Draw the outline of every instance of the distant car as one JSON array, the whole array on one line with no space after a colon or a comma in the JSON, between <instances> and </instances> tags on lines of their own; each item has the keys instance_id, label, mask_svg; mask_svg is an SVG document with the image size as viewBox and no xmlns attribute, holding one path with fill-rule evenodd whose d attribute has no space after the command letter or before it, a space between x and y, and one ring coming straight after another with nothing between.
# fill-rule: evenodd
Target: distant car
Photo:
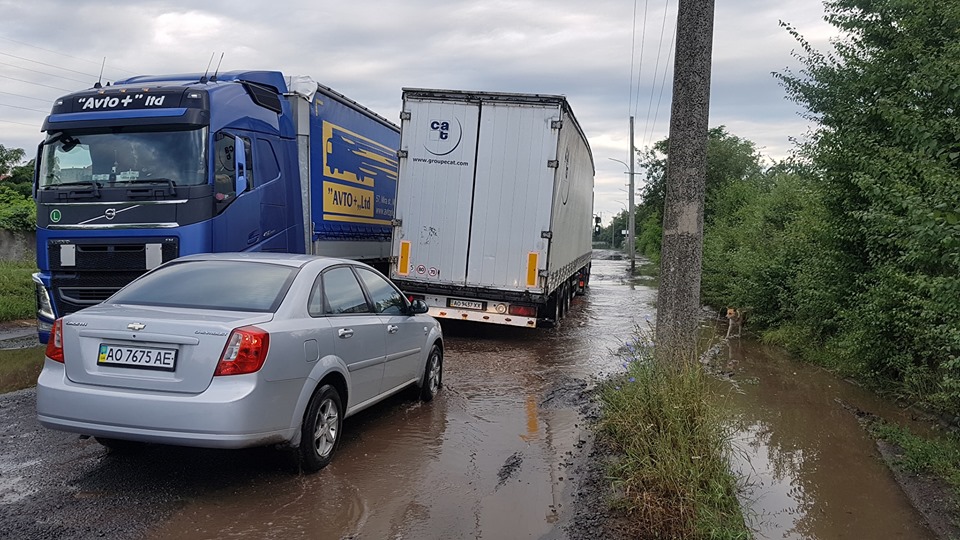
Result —
<instances>
[{"instance_id":1,"label":"distant car","mask_svg":"<svg viewBox=\"0 0 960 540\"><path fill-rule=\"evenodd\" d=\"M218 448L236 448L276 444L295 446L303 470L314 471L328 465L339 441L343 419L406 388L418 386L420 399L430 402L442 386L443 332L422 301L409 302L387 278L367 265L354 261L303 255L222 253L189 256L171 261L140 277L103 302L55 321L37 386L37 414L42 426L93 436L108 449L129 446L131 441Z\"/></svg>"}]
</instances>

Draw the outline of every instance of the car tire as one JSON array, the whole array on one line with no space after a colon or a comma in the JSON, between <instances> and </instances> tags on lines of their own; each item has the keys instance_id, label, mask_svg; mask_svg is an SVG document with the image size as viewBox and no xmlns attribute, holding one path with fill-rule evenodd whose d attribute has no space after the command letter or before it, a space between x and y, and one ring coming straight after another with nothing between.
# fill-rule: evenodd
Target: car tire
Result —
<instances>
[{"instance_id":1,"label":"car tire","mask_svg":"<svg viewBox=\"0 0 960 540\"><path fill-rule=\"evenodd\" d=\"M338 391L333 386L325 384L314 393L305 413L301 429L301 437L299 447L299 455L301 468L307 472L316 472L329 464L339 443L343 419L343 410L342 401Z\"/></svg>"},{"instance_id":2,"label":"car tire","mask_svg":"<svg viewBox=\"0 0 960 540\"><path fill-rule=\"evenodd\" d=\"M137 452L143 448L144 443L128 440L103 437L94 437L96 441L107 449L111 453L124 454Z\"/></svg>"},{"instance_id":3,"label":"car tire","mask_svg":"<svg viewBox=\"0 0 960 540\"><path fill-rule=\"evenodd\" d=\"M438 394L442 385L443 357L442 350L438 345L434 344L431 349L427 359L422 381L421 386L420 399L425 402L432 401L434 397Z\"/></svg>"}]
</instances>

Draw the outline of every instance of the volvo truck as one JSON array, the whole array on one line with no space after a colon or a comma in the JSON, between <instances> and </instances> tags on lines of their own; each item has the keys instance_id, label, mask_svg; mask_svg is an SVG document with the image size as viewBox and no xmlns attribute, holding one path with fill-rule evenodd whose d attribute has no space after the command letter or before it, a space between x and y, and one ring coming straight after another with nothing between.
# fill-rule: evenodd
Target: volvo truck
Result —
<instances>
[{"instance_id":1,"label":"volvo truck","mask_svg":"<svg viewBox=\"0 0 960 540\"><path fill-rule=\"evenodd\" d=\"M288 77L277 71L237 71L210 76L199 75L138 76L67 95L57 100L42 126L46 138L39 147L34 190L37 207L36 288L39 338L45 343L54 319L100 302L149 269L182 255L208 252L249 251L308 253L364 260L387 271L398 171L399 127L343 95L306 77Z\"/></svg>"}]
</instances>

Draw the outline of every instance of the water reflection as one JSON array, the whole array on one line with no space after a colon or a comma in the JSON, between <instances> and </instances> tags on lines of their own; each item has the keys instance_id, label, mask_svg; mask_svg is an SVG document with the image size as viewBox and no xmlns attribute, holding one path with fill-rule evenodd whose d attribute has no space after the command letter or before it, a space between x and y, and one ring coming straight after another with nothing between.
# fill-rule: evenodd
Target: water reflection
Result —
<instances>
[{"instance_id":1,"label":"water reflection","mask_svg":"<svg viewBox=\"0 0 960 540\"><path fill-rule=\"evenodd\" d=\"M749 480L742 502L748 513L748 520L759 538L831 539L838 538L928 538L932 537L878 455L873 441L859 425L856 418L840 404L844 402L882 414L900 414L867 392L847 383L816 367L798 363L776 351L734 340L730 358L736 363L732 384L727 387L727 399L735 434L734 468Z\"/></svg>"}]
</instances>

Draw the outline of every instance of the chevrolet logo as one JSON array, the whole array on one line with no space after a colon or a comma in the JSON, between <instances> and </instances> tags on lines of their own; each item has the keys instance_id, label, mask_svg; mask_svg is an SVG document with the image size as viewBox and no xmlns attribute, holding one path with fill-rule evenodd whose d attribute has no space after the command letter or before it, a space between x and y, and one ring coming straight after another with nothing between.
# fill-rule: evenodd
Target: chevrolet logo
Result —
<instances>
[{"instance_id":1,"label":"chevrolet logo","mask_svg":"<svg viewBox=\"0 0 960 540\"><path fill-rule=\"evenodd\" d=\"M144 324L136 322L135 323L131 323L127 325L127 328L134 331L138 331L143 329L144 327L145 329L145 324Z\"/></svg>"}]
</instances>

